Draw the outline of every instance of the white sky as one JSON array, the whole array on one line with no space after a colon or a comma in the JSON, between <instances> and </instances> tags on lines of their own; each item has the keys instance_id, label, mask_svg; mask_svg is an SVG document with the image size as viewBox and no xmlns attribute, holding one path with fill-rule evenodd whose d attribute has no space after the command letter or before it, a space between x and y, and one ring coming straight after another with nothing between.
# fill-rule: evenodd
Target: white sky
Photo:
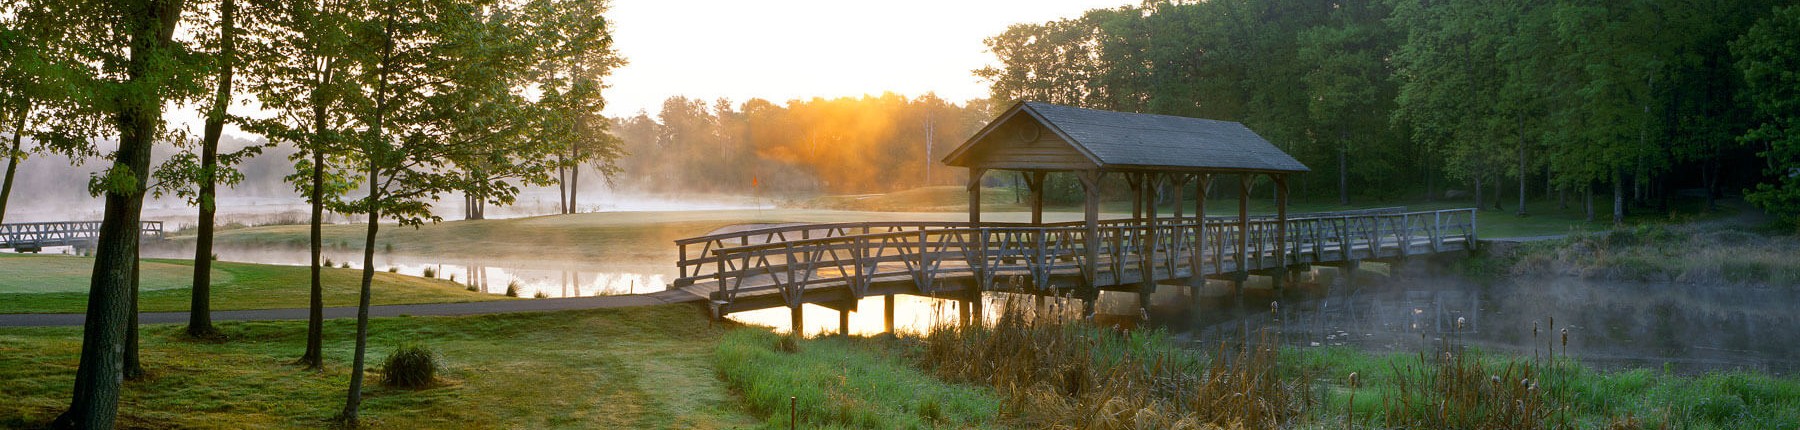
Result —
<instances>
[{"instance_id":1,"label":"white sky","mask_svg":"<svg viewBox=\"0 0 1800 430\"><path fill-rule=\"evenodd\" d=\"M608 116L628 116L643 110L655 117L665 99L678 94L709 101L723 97L739 103L753 97L779 102L798 98L856 96L890 91L912 97L932 92L953 103L987 96L987 86L970 72L994 62L982 41L1015 23L1042 22L1080 15L1083 11L1137 3L1131 0L921 0L903 1L807 0L730 1L726 0L616 0L608 17L613 26L614 47L631 63L615 71L606 93Z\"/></svg>"},{"instance_id":2,"label":"white sky","mask_svg":"<svg viewBox=\"0 0 1800 430\"><path fill-rule=\"evenodd\" d=\"M970 72L996 62L982 41L1016 23L1039 23L1078 15L1090 9L1116 7L1137 2L1130 0L924 0L875 2L855 0L616 0L607 16L612 24L615 47L629 62L608 80L606 116L630 116L642 110L655 117L665 99L678 94L711 102L722 97L740 103L754 97L781 103L793 99L848 97L889 92L915 97L931 92L953 103L987 96L987 86ZM188 127L197 139L203 122L196 106L173 106L164 114L173 127ZM253 103L233 105L234 114L266 116ZM233 125L225 133L247 139L256 139Z\"/></svg>"}]
</instances>

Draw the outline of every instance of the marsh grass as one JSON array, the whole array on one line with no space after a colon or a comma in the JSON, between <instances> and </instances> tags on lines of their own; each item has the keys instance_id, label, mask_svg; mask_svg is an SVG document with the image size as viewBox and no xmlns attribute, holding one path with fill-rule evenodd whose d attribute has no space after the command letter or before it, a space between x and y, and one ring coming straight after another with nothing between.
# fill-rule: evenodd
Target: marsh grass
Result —
<instances>
[{"instance_id":1,"label":"marsh grass","mask_svg":"<svg viewBox=\"0 0 1800 430\"><path fill-rule=\"evenodd\" d=\"M1699 283L1783 286L1800 284L1800 250L1800 238L1793 236L1769 235L1732 229L1712 229L1694 226L1639 225L1635 227L1588 234L1576 234L1559 241L1527 244L1510 261L1511 273L1515 275L1558 275L1634 281Z\"/></svg>"},{"instance_id":2,"label":"marsh grass","mask_svg":"<svg viewBox=\"0 0 1800 430\"><path fill-rule=\"evenodd\" d=\"M946 380L992 386L1005 398L1005 408L1022 427L1100 429L1143 428L1187 429L1216 427L1267 428L1290 426L1302 419L1311 397L1310 378L1278 369L1280 353L1270 331L1260 331L1253 341L1207 353L1183 348L1161 330L1120 331L1097 327L1075 317L1075 305L1040 313L1020 300L1005 300L999 318L991 325L939 325L923 337L919 365Z\"/></svg>"}]
</instances>

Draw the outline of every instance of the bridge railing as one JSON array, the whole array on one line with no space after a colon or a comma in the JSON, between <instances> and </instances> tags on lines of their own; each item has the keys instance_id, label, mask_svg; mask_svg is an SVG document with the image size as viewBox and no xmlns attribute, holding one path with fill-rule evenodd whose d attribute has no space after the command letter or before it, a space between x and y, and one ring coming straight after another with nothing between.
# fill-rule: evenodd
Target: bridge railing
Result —
<instances>
[{"instance_id":1,"label":"bridge railing","mask_svg":"<svg viewBox=\"0 0 1800 430\"><path fill-rule=\"evenodd\" d=\"M783 302L793 305L804 302L807 289L824 285L842 286L861 298L876 281L912 282L917 291L927 295L943 289L938 281L947 276L970 277L979 288L990 289L1001 279L1018 276L1034 288L1049 288L1053 277L1073 277L1087 284L1120 285L1127 274L1136 273L1138 279L1164 279L1276 267L1278 255L1289 264L1373 258L1450 249L1468 249L1475 239L1473 209L1324 216L1301 215L1288 220L1286 253L1277 253L1277 220L1255 219L1243 230L1236 219L1112 220L1099 227L1092 273L1088 271L1088 231L1080 222L1049 225L986 224L919 228L922 222L864 234L844 234L861 230L829 226L836 233L793 240L766 240L760 243L711 249L704 269L689 265L683 272L718 284L714 299L727 304L742 296L779 293ZM1245 249L1238 249L1238 235L1245 235Z\"/></svg>"},{"instance_id":2,"label":"bridge railing","mask_svg":"<svg viewBox=\"0 0 1800 430\"><path fill-rule=\"evenodd\" d=\"M678 288L712 277L718 258L714 251L724 249L770 243L884 233L979 227L992 228L1083 227L1083 221L1040 224L988 222L973 226L968 222L892 221L888 222L855 222L782 225L715 234L677 240L677 265L680 272L675 282ZM1405 207L1388 207L1304 214L1311 217L1404 213ZM1112 219L1098 222L1103 229L1142 223L1143 219ZM1194 217L1156 219L1159 224L1196 223ZM1236 222L1239 218L1228 216L1205 217L1208 224ZM1248 218L1254 222L1274 221L1275 215L1257 215Z\"/></svg>"},{"instance_id":3,"label":"bridge railing","mask_svg":"<svg viewBox=\"0 0 1800 430\"><path fill-rule=\"evenodd\" d=\"M96 239L101 227L101 221L74 221L72 222L44 222L0 224L0 247L11 248L28 247L59 246L90 242ZM140 226L140 234L147 237L162 238L164 234L162 221L143 221Z\"/></svg>"}]
</instances>

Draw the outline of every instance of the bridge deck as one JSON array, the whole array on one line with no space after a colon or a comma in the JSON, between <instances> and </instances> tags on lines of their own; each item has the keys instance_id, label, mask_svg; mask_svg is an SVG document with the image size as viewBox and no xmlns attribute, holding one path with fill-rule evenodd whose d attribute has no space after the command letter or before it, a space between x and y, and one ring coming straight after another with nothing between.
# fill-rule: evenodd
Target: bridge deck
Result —
<instances>
[{"instance_id":1,"label":"bridge deck","mask_svg":"<svg viewBox=\"0 0 1800 430\"><path fill-rule=\"evenodd\" d=\"M1288 220L1285 242L1276 239L1278 221L1263 216L1241 228L1237 219L1193 218L1106 221L1101 226L1092 264L1088 262L1087 229L1080 223L1040 225L985 223L859 223L795 225L722 234L677 241L682 250L677 288L710 297L717 315L773 307L842 303L874 295L905 294L959 297L976 289L1062 295L1072 291L1137 290L1151 283L1188 283L1199 277L1235 276L1240 273L1279 270L1295 265L1331 263L1470 250L1475 244L1475 213L1472 208L1441 211L1303 214Z\"/></svg>"},{"instance_id":2,"label":"bridge deck","mask_svg":"<svg viewBox=\"0 0 1800 430\"><path fill-rule=\"evenodd\" d=\"M23 251L36 251L48 246L76 246L92 244L98 237L102 221L73 221L64 222L7 223L0 225L0 249L13 249ZM145 237L162 238L164 233L162 221L143 221L140 228L140 234Z\"/></svg>"}]
</instances>

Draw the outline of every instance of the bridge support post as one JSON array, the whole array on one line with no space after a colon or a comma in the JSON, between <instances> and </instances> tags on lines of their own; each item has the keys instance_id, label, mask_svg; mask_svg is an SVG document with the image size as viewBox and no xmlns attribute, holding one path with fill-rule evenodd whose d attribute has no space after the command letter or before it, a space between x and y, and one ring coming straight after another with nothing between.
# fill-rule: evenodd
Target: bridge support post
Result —
<instances>
[{"instance_id":1,"label":"bridge support post","mask_svg":"<svg viewBox=\"0 0 1800 430\"><path fill-rule=\"evenodd\" d=\"M801 338L805 337L804 326L803 305L796 304L790 305L791 323L791 334Z\"/></svg>"},{"instance_id":2,"label":"bridge support post","mask_svg":"<svg viewBox=\"0 0 1800 430\"><path fill-rule=\"evenodd\" d=\"M1151 303L1151 298L1156 290L1155 273L1155 266L1159 246L1157 226L1157 210L1156 206L1159 177L1154 173L1146 173L1141 176L1140 197L1143 207L1145 231L1139 238L1139 270L1141 275L1138 292L1138 299L1140 310L1140 316L1146 316ZM1171 277L1175 275L1171 266Z\"/></svg>"},{"instance_id":3,"label":"bridge support post","mask_svg":"<svg viewBox=\"0 0 1800 430\"><path fill-rule=\"evenodd\" d=\"M1340 270L1343 277L1346 289L1354 289L1356 285L1357 272L1360 270L1360 260L1349 260L1344 265L1340 266Z\"/></svg>"},{"instance_id":4,"label":"bridge support post","mask_svg":"<svg viewBox=\"0 0 1800 430\"><path fill-rule=\"evenodd\" d=\"M855 311L859 302L853 299L848 301L839 310L839 319L838 334L846 337L850 335L850 314Z\"/></svg>"},{"instance_id":5,"label":"bridge support post","mask_svg":"<svg viewBox=\"0 0 1800 430\"><path fill-rule=\"evenodd\" d=\"M1095 313L1098 294L1098 263L1101 238L1098 225L1100 192L1100 181L1103 176L1097 169L1079 172L1079 178L1083 185L1085 197L1084 210L1084 252L1083 269L1084 281L1079 292L1079 298L1084 301L1082 317L1091 319Z\"/></svg>"},{"instance_id":6,"label":"bridge support post","mask_svg":"<svg viewBox=\"0 0 1800 430\"><path fill-rule=\"evenodd\" d=\"M984 316L983 292L978 286L970 292L967 301L969 304L969 318L968 322L972 325L977 325L981 324Z\"/></svg>"},{"instance_id":7,"label":"bridge support post","mask_svg":"<svg viewBox=\"0 0 1800 430\"><path fill-rule=\"evenodd\" d=\"M895 307L895 295L891 294L883 295L884 307L884 333L895 334L895 316L896 312Z\"/></svg>"},{"instance_id":8,"label":"bridge support post","mask_svg":"<svg viewBox=\"0 0 1800 430\"><path fill-rule=\"evenodd\" d=\"M1044 183L1046 178L1047 172L1029 172L1026 176L1026 183L1030 191L1031 196L1032 216L1032 223L1038 225L1043 224L1043 201Z\"/></svg>"}]
</instances>

